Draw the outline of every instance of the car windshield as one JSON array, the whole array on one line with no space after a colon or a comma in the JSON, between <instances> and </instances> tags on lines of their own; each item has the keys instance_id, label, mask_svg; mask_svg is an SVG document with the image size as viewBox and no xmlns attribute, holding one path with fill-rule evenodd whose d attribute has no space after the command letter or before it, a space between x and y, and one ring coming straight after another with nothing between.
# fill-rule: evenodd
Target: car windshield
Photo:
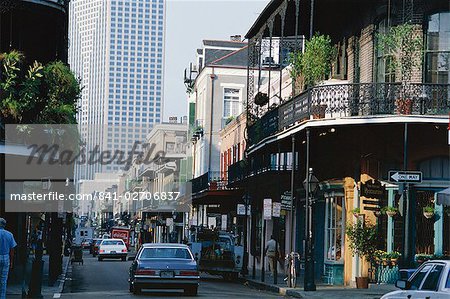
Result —
<instances>
[{"instance_id":1,"label":"car windshield","mask_svg":"<svg viewBox=\"0 0 450 299\"><path fill-rule=\"evenodd\" d=\"M180 259L192 259L192 257L190 253L187 249L183 248L144 248L142 252L141 251L140 259L173 259L171 258Z\"/></svg>"},{"instance_id":2,"label":"car windshield","mask_svg":"<svg viewBox=\"0 0 450 299\"><path fill-rule=\"evenodd\" d=\"M430 270L432 267L432 265L425 265L424 267L420 269L412 279L411 282L411 290L418 290L423 280L426 275Z\"/></svg>"},{"instance_id":3,"label":"car windshield","mask_svg":"<svg viewBox=\"0 0 450 299\"><path fill-rule=\"evenodd\" d=\"M124 245L123 241L117 240L106 240L108 241L104 241L100 244L103 245Z\"/></svg>"},{"instance_id":4,"label":"car windshield","mask_svg":"<svg viewBox=\"0 0 450 299\"><path fill-rule=\"evenodd\" d=\"M450 269L447 276L447 280L446 283L445 288L449 288L450 290Z\"/></svg>"}]
</instances>

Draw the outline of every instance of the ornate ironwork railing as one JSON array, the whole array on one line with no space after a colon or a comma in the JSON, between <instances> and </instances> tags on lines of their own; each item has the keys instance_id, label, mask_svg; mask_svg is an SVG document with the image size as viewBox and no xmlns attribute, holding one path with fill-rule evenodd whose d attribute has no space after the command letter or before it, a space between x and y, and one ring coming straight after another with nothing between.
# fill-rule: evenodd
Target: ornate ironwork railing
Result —
<instances>
[{"instance_id":1,"label":"ornate ironwork railing","mask_svg":"<svg viewBox=\"0 0 450 299\"><path fill-rule=\"evenodd\" d=\"M379 115L447 115L450 110L450 84L438 84L416 83L407 84L397 83L360 83L356 84L342 84L318 86L308 90L268 112L254 123L248 130L249 145L255 144L267 137L280 130L306 120L348 117L359 117ZM278 125L272 124L278 118ZM274 115L275 111L279 112L278 117Z\"/></svg>"},{"instance_id":2,"label":"ornate ironwork railing","mask_svg":"<svg viewBox=\"0 0 450 299\"><path fill-rule=\"evenodd\" d=\"M192 180L192 194L198 193L202 191L209 190L223 190L228 189L227 187L228 183L226 174L221 174L221 172L208 172Z\"/></svg>"}]
</instances>

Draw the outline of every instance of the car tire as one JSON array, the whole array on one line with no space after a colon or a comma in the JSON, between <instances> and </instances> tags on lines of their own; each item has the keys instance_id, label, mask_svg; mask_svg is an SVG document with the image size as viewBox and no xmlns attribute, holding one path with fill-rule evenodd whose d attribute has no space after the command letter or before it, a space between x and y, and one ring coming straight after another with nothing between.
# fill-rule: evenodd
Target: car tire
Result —
<instances>
[{"instance_id":1,"label":"car tire","mask_svg":"<svg viewBox=\"0 0 450 299\"><path fill-rule=\"evenodd\" d=\"M189 287L185 289L184 290L184 294L188 296L197 296L198 292L198 286L193 286L195 287Z\"/></svg>"},{"instance_id":2,"label":"car tire","mask_svg":"<svg viewBox=\"0 0 450 299\"><path fill-rule=\"evenodd\" d=\"M102 261L103 259L104 258L98 257L98 261Z\"/></svg>"}]
</instances>

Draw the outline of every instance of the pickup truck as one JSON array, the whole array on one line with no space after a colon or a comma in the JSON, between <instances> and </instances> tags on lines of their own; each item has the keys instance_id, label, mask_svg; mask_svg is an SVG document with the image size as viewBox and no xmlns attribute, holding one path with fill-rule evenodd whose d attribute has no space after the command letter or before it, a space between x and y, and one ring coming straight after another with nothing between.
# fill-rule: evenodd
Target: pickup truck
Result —
<instances>
[{"instance_id":1,"label":"pickup truck","mask_svg":"<svg viewBox=\"0 0 450 299\"><path fill-rule=\"evenodd\" d=\"M235 239L232 234L209 229L201 229L197 234L197 241L189 244L194 257L198 264L199 270L214 275L220 275L229 280L237 279L243 263L243 246L239 246L235 244Z\"/></svg>"}]
</instances>

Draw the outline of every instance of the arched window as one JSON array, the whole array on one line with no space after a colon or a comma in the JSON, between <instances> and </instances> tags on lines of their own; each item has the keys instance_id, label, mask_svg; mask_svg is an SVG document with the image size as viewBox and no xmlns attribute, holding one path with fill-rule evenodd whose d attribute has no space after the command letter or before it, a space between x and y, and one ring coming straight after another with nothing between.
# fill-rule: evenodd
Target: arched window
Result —
<instances>
[{"instance_id":1,"label":"arched window","mask_svg":"<svg viewBox=\"0 0 450 299\"><path fill-rule=\"evenodd\" d=\"M450 84L450 12L441 12L429 16L428 19L426 39L425 58L426 63L425 68L425 79L427 83L435 83Z\"/></svg>"}]
</instances>

